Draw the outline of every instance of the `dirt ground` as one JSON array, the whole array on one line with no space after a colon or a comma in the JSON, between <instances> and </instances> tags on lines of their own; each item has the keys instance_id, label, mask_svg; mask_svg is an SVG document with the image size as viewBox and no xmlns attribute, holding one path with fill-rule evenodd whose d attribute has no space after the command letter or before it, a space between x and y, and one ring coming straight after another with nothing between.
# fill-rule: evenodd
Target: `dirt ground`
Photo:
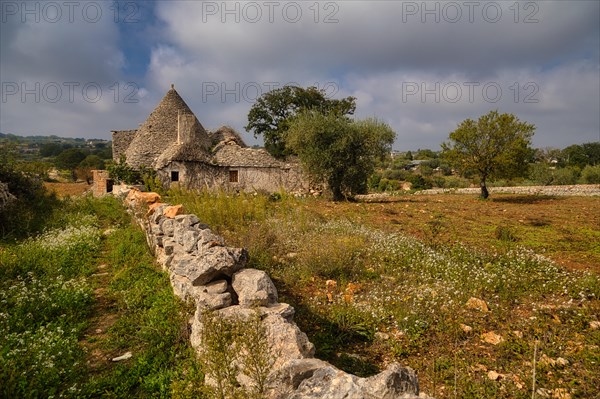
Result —
<instances>
[{"instance_id":1,"label":"dirt ground","mask_svg":"<svg viewBox=\"0 0 600 399\"><path fill-rule=\"evenodd\" d=\"M86 182L71 183L49 182L45 182L44 185L49 191L55 192L60 198L64 198L68 196L79 196L85 194L86 191L90 190L92 186L87 184Z\"/></svg>"},{"instance_id":2,"label":"dirt ground","mask_svg":"<svg viewBox=\"0 0 600 399\"><path fill-rule=\"evenodd\" d=\"M426 195L409 195L392 198L386 203L337 203L322 201L311 202L309 208L323 216L344 216L385 230L407 233L425 241L439 244L460 243L483 250L504 250L516 245L524 246L571 269L587 269L600 273L600 197L562 197L498 194L484 201L475 195L453 194ZM502 232L509 232L508 241L505 236Z\"/></svg>"}]
</instances>

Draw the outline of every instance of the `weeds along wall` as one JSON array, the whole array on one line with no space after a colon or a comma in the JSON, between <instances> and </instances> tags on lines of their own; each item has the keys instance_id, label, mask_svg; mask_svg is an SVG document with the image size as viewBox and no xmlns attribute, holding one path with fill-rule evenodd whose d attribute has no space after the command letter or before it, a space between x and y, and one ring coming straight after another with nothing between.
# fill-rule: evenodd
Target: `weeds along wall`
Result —
<instances>
[{"instance_id":1,"label":"weeds along wall","mask_svg":"<svg viewBox=\"0 0 600 399\"><path fill-rule=\"evenodd\" d=\"M191 342L202 362L206 376L205 382L221 397L249 397L274 399L295 398L341 398L356 399L379 398L429 398L424 393L419 394L418 378L412 369L393 364L380 374L367 378L362 378L346 373L323 361L314 358L314 346L293 321L295 310L290 305L278 302L277 291L272 281L264 271L246 268L249 255L245 249L228 247L223 238L215 234L193 214L185 214L181 205L172 205L160 202L160 196L155 193L143 193L135 189L118 190L132 215L146 233L147 241L158 262L168 272L175 295L195 305L195 313L190 321L191 329Z\"/></svg>"}]
</instances>

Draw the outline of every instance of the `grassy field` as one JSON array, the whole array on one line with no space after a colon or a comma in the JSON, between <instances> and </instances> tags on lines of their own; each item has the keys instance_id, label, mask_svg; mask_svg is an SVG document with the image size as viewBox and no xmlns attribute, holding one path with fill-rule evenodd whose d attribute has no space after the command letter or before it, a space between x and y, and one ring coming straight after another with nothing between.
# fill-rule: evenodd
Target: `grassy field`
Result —
<instances>
[{"instance_id":1,"label":"grassy field","mask_svg":"<svg viewBox=\"0 0 600 399\"><path fill-rule=\"evenodd\" d=\"M440 398L531 398L534 383L537 397L586 398L597 397L600 384L600 331L598 325L600 286L600 198L497 196L487 201L463 195L405 196L385 204L334 203L319 199L297 199L284 196L261 196L172 193L169 202L182 204L225 236L230 244L249 248L252 266L269 271L280 293L280 299L297 307L296 321L317 347L317 356L358 375L372 375L394 360L417 369L423 391ZM483 310L467 305L476 299L485 302Z\"/></svg>"},{"instance_id":2,"label":"grassy field","mask_svg":"<svg viewBox=\"0 0 600 399\"><path fill-rule=\"evenodd\" d=\"M64 398L203 397L203 377L194 353L189 344L187 322L191 310L174 296L166 273L158 269L147 247L143 232L133 224L120 203L115 198L95 199L85 198L65 199L51 213L42 232L20 242L0 243L0 398ZM132 355L130 359L118 362L110 360L128 352Z\"/></svg>"}]
</instances>

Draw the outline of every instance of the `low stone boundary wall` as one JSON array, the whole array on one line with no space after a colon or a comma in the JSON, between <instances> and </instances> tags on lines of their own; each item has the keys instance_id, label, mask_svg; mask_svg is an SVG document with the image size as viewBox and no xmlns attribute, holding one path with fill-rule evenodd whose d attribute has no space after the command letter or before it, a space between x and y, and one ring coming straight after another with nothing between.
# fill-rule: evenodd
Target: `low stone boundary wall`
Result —
<instances>
[{"instance_id":1,"label":"low stone boundary wall","mask_svg":"<svg viewBox=\"0 0 600 399\"><path fill-rule=\"evenodd\" d=\"M127 193L125 202L136 220L146 232L147 241L157 260L169 274L174 293L184 300L193 302L197 309L191 321L191 343L200 355L203 350L203 314L211 310L213 317L228 319L246 320L257 315L266 334L266 341L273 354L277 354L268 371L266 397L270 399L336 398L355 399L429 398L426 394L420 393L417 376L412 369L393 364L380 374L367 378L362 378L343 372L327 362L314 358L314 346L297 326L293 320L295 310L290 305L278 302L277 290L269 277L264 271L247 268L248 254L246 249L227 247L222 237L215 234L193 214L185 214L181 205L175 206L162 203L157 193L143 193L133 189ZM252 388L252 383L248 377L240 373L236 377L240 385ZM209 373L207 383L215 382Z\"/></svg>"},{"instance_id":2,"label":"low stone boundary wall","mask_svg":"<svg viewBox=\"0 0 600 399\"><path fill-rule=\"evenodd\" d=\"M538 195L557 196L600 196L600 185L574 185L552 186L526 186L504 187L488 187L490 194L495 194L499 193L510 194ZM441 194L445 193L466 194L472 194L477 195L481 192L480 188L440 189L429 189L416 192L415 194Z\"/></svg>"}]
</instances>

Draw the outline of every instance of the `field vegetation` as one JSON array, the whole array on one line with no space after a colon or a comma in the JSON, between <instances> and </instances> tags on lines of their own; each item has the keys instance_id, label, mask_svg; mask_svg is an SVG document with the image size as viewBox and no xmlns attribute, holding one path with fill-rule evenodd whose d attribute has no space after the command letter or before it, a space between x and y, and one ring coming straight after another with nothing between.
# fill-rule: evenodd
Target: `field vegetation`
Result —
<instances>
[{"instance_id":1,"label":"field vegetation","mask_svg":"<svg viewBox=\"0 0 600 399\"><path fill-rule=\"evenodd\" d=\"M115 198L95 199L84 197L77 199L53 200L54 208L44 209L44 224L12 237L31 236L25 239L6 239L0 246L0 382L0 398L70 397L74 398L123 397L203 397L203 374L189 343L187 325L190 309L173 295L166 273L158 269L146 245L142 230L132 224L121 204ZM129 352L131 358L118 362L110 360ZM25 224L21 228L33 226Z\"/></svg>"},{"instance_id":2,"label":"field vegetation","mask_svg":"<svg viewBox=\"0 0 600 399\"><path fill-rule=\"evenodd\" d=\"M317 347L317 356L360 376L372 375L394 360L417 370L423 391L440 398L531 398L534 383L537 397L592 398L600 385L599 360L600 331L598 324L600 285L599 271L600 203L599 198L559 198L498 195L486 201L459 195L405 196L386 204L334 203L318 199L298 199L282 195L237 195L173 192L168 201L178 203L223 234L230 244L249 248L251 266L265 270L273 277L281 298L297 308L296 321Z\"/></svg>"}]
</instances>

